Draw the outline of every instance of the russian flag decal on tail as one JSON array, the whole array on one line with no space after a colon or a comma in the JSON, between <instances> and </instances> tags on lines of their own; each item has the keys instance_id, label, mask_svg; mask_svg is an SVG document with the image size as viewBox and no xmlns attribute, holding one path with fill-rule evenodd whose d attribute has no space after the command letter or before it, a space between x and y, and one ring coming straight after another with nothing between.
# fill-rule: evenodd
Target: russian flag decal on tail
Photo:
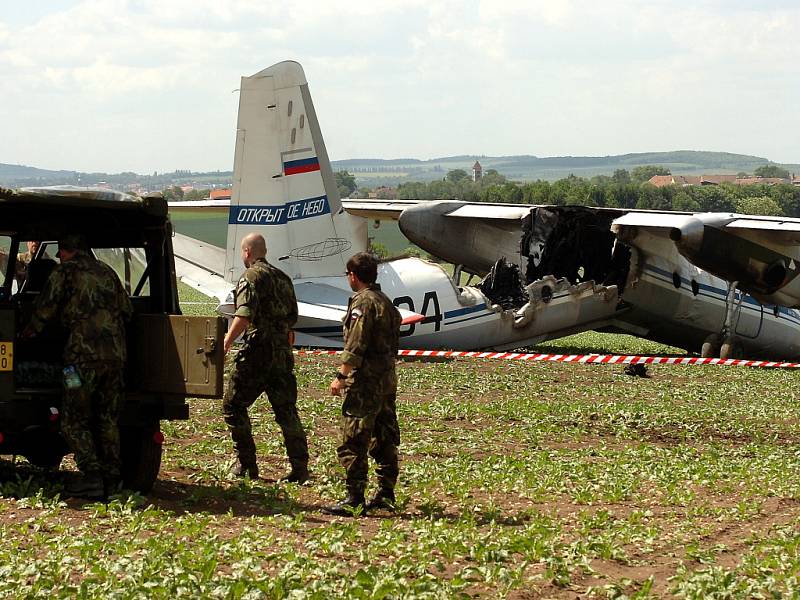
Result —
<instances>
[{"instance_id":1,"label":"russian flag decal on tail","mask_svg":"<svg viewBox=\"0 0 800 600\"><path fill-rule=\"evenodd\" d=\"M320 171L319 159L313 153L313 149L309 148L300 151L286 152L282 154L283 171L285 176Z\"/></svg>"}]
</instances>

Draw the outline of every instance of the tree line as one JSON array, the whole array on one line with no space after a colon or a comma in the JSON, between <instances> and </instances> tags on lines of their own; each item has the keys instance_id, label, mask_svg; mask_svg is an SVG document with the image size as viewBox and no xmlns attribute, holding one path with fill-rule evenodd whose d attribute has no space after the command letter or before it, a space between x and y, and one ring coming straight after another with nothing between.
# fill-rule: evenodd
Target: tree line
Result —
<instances>
[{"instance_id":1,"label":"tree line","mask_svg":"<svg viewBox=\"0 0 800 600\"><path fill-rule=\"evenodd\" d=\"M682 186L672 185L657 187L646 182L654 175L669 175L670 171L662 166L638 166L630 172L620 168L610 176L603 175L587 178L571 175L558 181L512 182L493 170L488 170L482 178L474 182L463 170L450 171L443 180L428 182L410 182L400 184L395 191L397 199L454 199L476 202L494 202L548 205L576 205L631 209L670 210L696 212L735 212L753 214L800 217L800 187L786 183L773 185L759 184L738 185L732 184ZM775 171L769 164L769 168L757 169L754 176L789 178L789 173L784 170Z\"/></svg>"},{"instance_id":2,"label":"tree line","mask_svg":"<svg viewBox=\"0 0 800 600\"><path fill-rule=\"evenodd\" d=\"M490 168L475 182L463 168L449 171L443 179L429 182L405 182L395 188L381 188L376 190L378 199L413 199L420 200L453 199L474 202L510 203L544 205L576 205L631 209L671 210L693 212L733 212L752 214L800 217L800 187L789 184L757 184L739 185L733 184L681 186L675 185L656 187L646 182L654 175L670 175L670 169L657 165L644 165L631 170L617 169L611 176L603 175L585 178L572 175L557 181L514 182ZM340 197L367 197L372 190L368 188L357 188L355 176L346 171L339 171L334 174ZM180 186L170 186L163 191L169 201L202 199L208 197L208 190L194 190L184 193ZM775 165L764 165L753 172L756 177L790 178L789 172Z\"/></svg>"}]
</instances>

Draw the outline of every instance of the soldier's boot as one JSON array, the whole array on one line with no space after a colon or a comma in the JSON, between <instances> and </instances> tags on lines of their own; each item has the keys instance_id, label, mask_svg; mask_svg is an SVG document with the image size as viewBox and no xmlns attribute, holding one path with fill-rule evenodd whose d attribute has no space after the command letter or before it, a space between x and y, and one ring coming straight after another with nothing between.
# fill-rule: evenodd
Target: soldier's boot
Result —
<instances>
[{"instance_id":1,"label":"soldier's boot","mask_svg":"<svg viewBox=\"0 0 800 600\"><path fill-rule=\"evenodd\" d=\"M233 430L232 433L237 458L232 465L229 472L231 476L242 478L248 476L252 479L258 478L258 468L256 460L256 449L254 441L251 434Z\"/></svg>"},{"instance_id":2,"label":"soldier's boot","mask_svg":"<svg viewBox=\"0 0 800 600\"><path fill-rule=\"evenodd\" d=\"M233 463L229 471L229 474L234 477L243 478L247 476L251 479L257 479L259 475L258 467L254 459L251 461L244 461L240 458Z\"/></svg>"},{"instance_id":3,"label":"soldier's boot","mask_svg":"<svg viewBox=\"0 0 800 600\"><path fill-rule=\"evenodd\" d=\"M389 488L380 488L366 506L367 510L385 510L393 512L396 510L396 501L394 491Z\"/></svg>"},{"instance_id":4,"label":"soldier's boot","mask_svg":"<svg viewBox=\"0 0 800 600\"><path fill-rule=\"evenodd\" d=\"M308 449L306 436L299 421L296 417L297 425L297 429L292 429L284 428L283 432L285 445L288 457L291 467L290 472L279 480L280 482L297 483L301 484L309 480L308 462L309 458Z\"/></svg>"},{"instance_id":5,"label":"soldier's boot","mask_svg":"<svg viewBox=\"0 0 800 600\"><path fill-rule=\"evenodd\" d=\"M92 499L97 499L105 497L105 488L103 478L97 473L86 473L83 477L67 482L64 487L64 496Z\"/></svg>"},{"instance_id":6,"label":"soldier's boot","mask_svg":"<svg viewBox=\"0 0 800 600\"><path fill-rule=\"evenodd\" d=\"M290 472L279 480L281 482L302 484L308 481L310 477L308 469L307 462L293 461L292 460Z\"/></svg>"},{"instance_id":7,"label":"soldier's boot","mask_svg":"<svg viewBox=\"0 0 800 600\"><path fill-rule=\"evenodd\" d=\"M350 489L346 498L338 503L322 508L325 513L338 516L356 516L359 514L366 515L366 510L364 494L363 490Z\"/></svg>"}]
</instances>

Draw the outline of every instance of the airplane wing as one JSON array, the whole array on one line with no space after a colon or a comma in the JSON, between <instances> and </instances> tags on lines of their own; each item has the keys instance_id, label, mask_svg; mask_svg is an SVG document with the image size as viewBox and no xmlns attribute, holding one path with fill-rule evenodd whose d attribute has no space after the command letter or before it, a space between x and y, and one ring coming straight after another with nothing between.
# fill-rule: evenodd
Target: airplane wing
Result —
<instances>
[{"instance_id":1,"label":"airplane wing","mask_svg":"<svg viewBox=\"0 0 800 600\"><path fill-rule=\"evenodd\" d=\"M630 212L614 221L615 231L622 226L637 226L644 227L672 238L680 238L692 235L694 231L706 226L726 231L731 234L777 249L787 246L800 246L800 219L783 217L756 216L727 213L684 213L662 212L656 213Z\"/></svg>"},{"instance_id":2,"label":"airplane wing","mask_svg":"<svg viewBox=\"0 0 800 600\"><path fill-rule=\"evenodd\" d=\"M728 213L697 213L692 215L668 213L653 214L629 213L613 221L612 230L623 239L635 240L638 229L672 240L680 254L698 267L730 282L736 282L738 288L744 290L763 303L800 308L800 233L800 219L777 217L741 215Z\"/></svg>"},{"instance_id":3,"label":"airplane wing","mask_svg":"<svg viewBox=\"0 0 800 600\"><path fill-rule=\"evenodd\" d=\"M476 219L503 220L514 220L518 221L528 215L533 207L528 205L495 204L489 203L467 203L451 211L442 215L449 218Z\"/></svg>"},{"instance_id":4,"label":"airplane wing","mask_svg":"<svg viewBox=\"0 0 800 600\"><path fill-rule=\"evenodd\" d=\"M426 201L420 200L380 200L358 199L343 199L342 202L344 208L352 215L375 220L398 220L400 215L404 209Z\"/></svg>"},{"instance_id":5,"label":"airplane wing","mask_svg":"<svg viewBox=\"0 0 800 600\"><path fill-rule=\"evenodd\" d=\"M456 200L382 200L360 199L343 199L342 204L348 213L370 219L383 220L400 220L400 215L404 210L418 207L447 205L446 212L438 211L441 216L466 219L518 221L528 215L532 209L540 207L542 205L506 203L478 202L467 202ZM600 212L618 213L623 209L601 207L591 207L591 209ZM644 209L624 209L643 214L660 215L665 213ZM190 202L175 203L180 206L194 203ZM676 214L692 214L690 213L672 213Z\"/></svg>"},{"instance_id":6,"label":"airplane wing","mask_svg":"<svg viewBox=\"0 0 800 600\"><path fill-rule=\"evenodd\" d=\"M344 207L350 214L376 220L399 220L402 212L407 209L422 205L430 205L446 203L453 208L443 215L456 218L502 220L519 220L528 214L533 206L525 204L510 204L475 202L465 202L453 200L385 200L351 199L341 200Z\"/></svg>"},{"instance_id":7,"label":"airplane wing","mask_svg":"<svg viewBox=\"0 0 800 600\"><path fill-rule=\"evenodd\" d=\"M225 250L184 235L175 233L172 240L176 274L181 281L209 297L216 298L221 302L225 301L233 285L224 279L225 255Z\"/></svg>"},{"instance_id":8,"label":"airplane wing","mask_svg":"<svg viewBox=\"0 0 800 600\"><path fill-rule=\"evenodd\" d=\"M776 242L783 245L800 245L800 219L791 218L739 216L727 224L727 228L733 230L739 230L743 232L750 232L750 237L760 237L764 243L772 244Z\"/></svg>"}]
</instances>

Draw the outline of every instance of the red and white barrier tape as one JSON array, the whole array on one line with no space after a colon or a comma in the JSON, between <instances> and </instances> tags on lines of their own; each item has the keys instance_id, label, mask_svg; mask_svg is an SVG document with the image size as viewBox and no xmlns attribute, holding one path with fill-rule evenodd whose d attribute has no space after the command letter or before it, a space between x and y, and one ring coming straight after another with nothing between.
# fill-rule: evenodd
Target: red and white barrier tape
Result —
<instances>
[{"instance_id":1,"label":"red and white barrier tape","mask_svg":"<svg viewBox=\"0 0 800 600\"><path fill-rule=\"evenodd\" d=\"M564 362L590 364L632 364L705 365L736 366L771 368L800 368L800 363L752 360L690 357L668 357L625 355L600 355L596 354L580 355L548 354L501 352L455 351L411 350L399 350L397 356L406 357L474 358L550 362ZM335 350L305 350L295 352L299 355L335 355L342 352Z\"/></svg>"}]
</instances>

